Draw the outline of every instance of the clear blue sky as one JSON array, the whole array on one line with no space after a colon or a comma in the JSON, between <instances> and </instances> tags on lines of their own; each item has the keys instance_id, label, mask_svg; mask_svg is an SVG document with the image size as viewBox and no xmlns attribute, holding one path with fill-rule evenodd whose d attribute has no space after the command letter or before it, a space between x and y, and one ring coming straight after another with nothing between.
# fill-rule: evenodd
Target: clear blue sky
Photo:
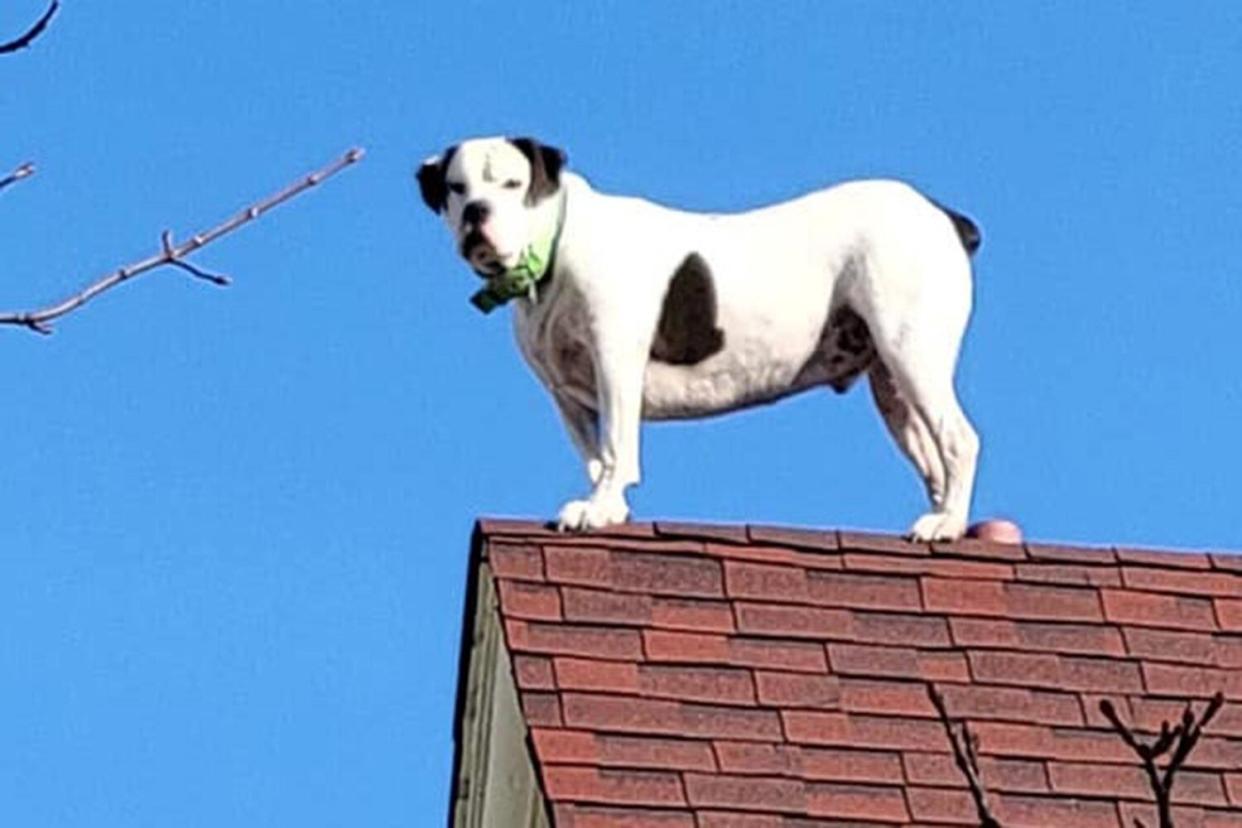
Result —
<instances>
[{"instance_id":1,"label":"clear blue sky","mask_svg":"<svg viewBox=\"0 0 1242 828\"><path fill-rule=\"evenodd\" d=\"M466 302L475 284L418 198L410 173L418 160L465 134L529 133L561 146L596 185L708 210L749 207L853 176L902 176L981 223L975 312L958 375L961 394L985 441L975 513L1016 517L1038 539L1241 548L1242 158L1242 5L1235 2L888 3L838 2L393 3L370 0L66 3L33 50L0 58L0 169L34 159L39 175L0 194L0 304L10 309L50 299L151 250L164 226L184 232L218 219L358 142L370 151L363 165L204 252L196 261L236 276L235 287L219 291L172 271L147 276L63 321L53 338L0 329L0 431L0 824L20 826L438 825L446 807L458 633L470 521L480 512L550 516L582 476L545 394L516 356L506 313L483 319ZM843 399L826 392L706 423L649 427L636 515L904 530L921 505L918 483L887 437L861 386ZM40 14L42 0L12 0L0 6L0 40Z\"/></svg>"}]
</instances>

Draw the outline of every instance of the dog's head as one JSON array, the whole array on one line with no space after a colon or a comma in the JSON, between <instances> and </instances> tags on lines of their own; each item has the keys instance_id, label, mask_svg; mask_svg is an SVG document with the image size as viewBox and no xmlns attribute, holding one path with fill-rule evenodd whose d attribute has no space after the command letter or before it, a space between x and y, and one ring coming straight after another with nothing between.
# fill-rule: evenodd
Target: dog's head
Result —
<instances>
[{"instance_id":1,"label":"dog's head","mask_svg":"<svg viewBox=\"0 0 1242 828\"><path fill-rule=\"evenodd\" d=\"M489 279L515 267L539 235L547 232L548 221L555 221L554 195L558 193L566 157L562 151L529 138L494 137L467 140L424 162L416 173L423 199L432 211L443 215L461 254L479 276Z\"/></svg>"}]
</instances>

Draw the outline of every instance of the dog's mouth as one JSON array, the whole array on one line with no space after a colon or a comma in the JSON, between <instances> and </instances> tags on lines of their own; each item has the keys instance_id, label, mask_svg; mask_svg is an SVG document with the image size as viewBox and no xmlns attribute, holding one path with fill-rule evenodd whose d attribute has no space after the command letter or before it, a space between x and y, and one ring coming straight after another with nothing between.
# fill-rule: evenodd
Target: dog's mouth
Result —
<instances>
[{"instance_id":1,"label":"dog's mouth","mask_svg":"<svg viewBox=\"0 0 1242 828\"><path fill-rule=\"evenodd\" d=\"M472 228L466 233L459 245L459 251L462 258L466 260L477 275L485 279L490 279L503 273L506 269L502 257L498 252L492 242L482 230L477 228Z\"/></svg>"}]
</instances>

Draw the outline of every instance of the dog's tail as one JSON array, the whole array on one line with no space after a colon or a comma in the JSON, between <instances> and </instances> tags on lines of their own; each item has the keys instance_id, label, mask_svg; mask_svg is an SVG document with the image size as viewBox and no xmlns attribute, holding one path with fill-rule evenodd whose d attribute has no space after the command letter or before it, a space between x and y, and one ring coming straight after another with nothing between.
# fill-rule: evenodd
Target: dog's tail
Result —
<instances>
[{"instance_id":1,"label":"dog's tail","mask_svg":"<svg viewBox=\"0 0 1242 828\"><path fill-rule=\"evenodd\" d=\"M943 205L933 201L936 206L947 215L953 224L959 238L968 255L973 255L981 245L981 233L978 227L970 218Z\"/></svg>"}]
</instances>

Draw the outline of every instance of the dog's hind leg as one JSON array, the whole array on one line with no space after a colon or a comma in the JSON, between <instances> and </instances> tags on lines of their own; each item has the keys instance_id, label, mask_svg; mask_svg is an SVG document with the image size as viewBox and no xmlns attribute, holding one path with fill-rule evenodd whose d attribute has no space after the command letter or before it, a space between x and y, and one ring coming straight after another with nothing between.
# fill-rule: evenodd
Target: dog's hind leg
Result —
<instances>
[{"instance_id":1,"label":"dog's hind leg","mask_svg":"<svg viewBox=\"0 0 1242 828\"><path fill-rule=\"evenodd\" d=\"M934 509L940 509L944 504L946 477L945 468L935 441L923 419L914 408L900 393L891 373L881 360L875 359L868 370L868 379L874 401L889 431L901 451L916 467L924 483L928 497Z\"/></svg>"}]
</instances>

